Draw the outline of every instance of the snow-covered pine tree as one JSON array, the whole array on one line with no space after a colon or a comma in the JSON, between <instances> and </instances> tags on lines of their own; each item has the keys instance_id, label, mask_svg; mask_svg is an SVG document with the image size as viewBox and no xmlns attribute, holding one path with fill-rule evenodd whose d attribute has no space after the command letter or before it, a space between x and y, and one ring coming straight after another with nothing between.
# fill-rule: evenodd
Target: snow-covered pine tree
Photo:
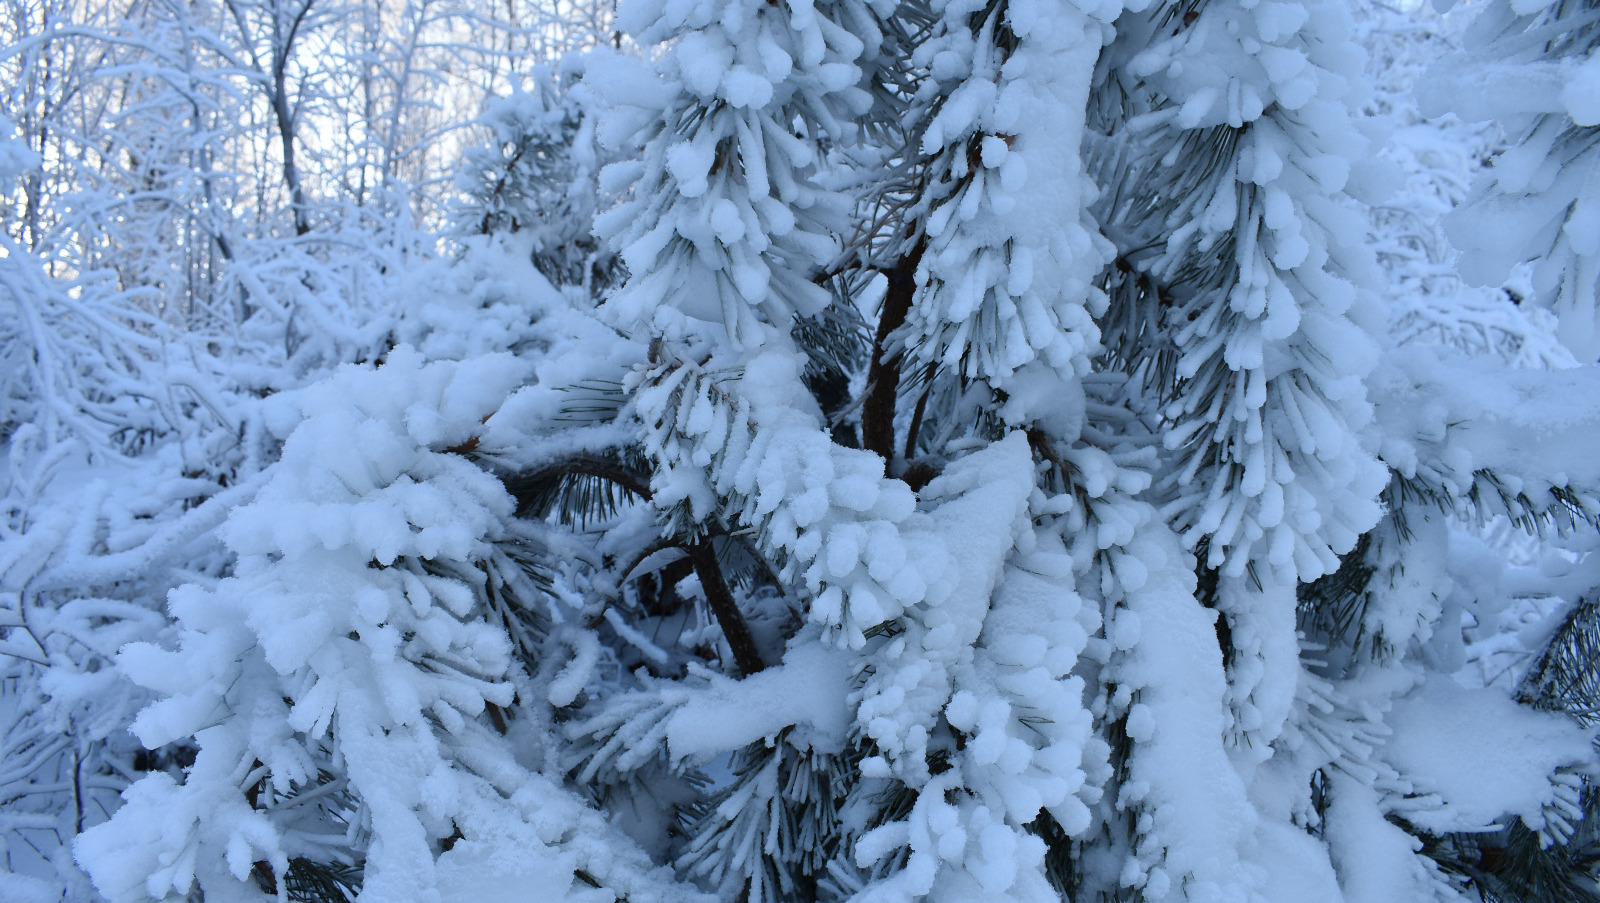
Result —
<instances>
[{"instance_id":1,"label":"snow-covered pine tree","mask_svg":"<svg viewBox=\"0 0 1600 903\"><path fill-rule=\"evenodd\" d=\"M1434 65L1417 90L1422 110L1430 115L1452 113L1469 122L1490 120L1506 137L1464 202L1445 221L1451 239L1462 251L1460 274L1469 281L1494 287L1507 283L1506 295L1536 315L1552 309L1561 323L1556 335L1572 357L1546 353L1547 365L1564 370L1579 361L1589 366L1548 378L1518 373L1523 392L1561 393L1600 356L1596 325L1596 191L1599 82L1595 81L1596 11L1590 5L1559 2L1495 3L1480 12L1461 38L1459 49ZM1544 899L1585 902L1600 896L1594 865L1600 858L1600 796L1591 773L1574 778L1551 828L1513 822L1490 834L1449 836L1435 843L1441 863L1470 879L1486 900ZM1518 671L1517 700L1535 708L1563 712L1593 730L1599 696L1592 679L1600 626L1589 587L1569 585L1529 666ZM1591 495L1573 486L1582 478L1560 471L1560 448L1532 467L1482 468L1478 476L1490 507L1529 524L1595 522ZM1486 80L1496 86L1491 92L1461 90Z\"/></svg>"},{"instance_id":2,"label":"snow-covered pine tree","mask_svg":"<svg viewBox=\"0 0 1600 903\"><path fill-rule=\"evenodd\" d=\"M1565 882L1581 896L1593 830L1592 635L1595 570L1581 552L1536 574L1487 549L1472 529L1499 516L1550 535L1592 532L1600 512L1600 469L1586 449L1600 422L1594 369L1527 370L1390 340L1362 212L1380 183L1360 117L1366 84L1346 5L1322 0L1043 3L1039 0L628 0L619 21L652 61L592 54L582 75L590 106L577 116L550 94L499 107L497 146L472 157L478 205L457 231L483 234L423 277L380 367L351 367L266 405L283 457L222 533L235 559L228 574L174 592L172 637L123 651L119 671L161 697L135 724L144 743L190 742L195 763L143 777L110 822L84 833L76 852L103 895L122 902L201 892L207 899L516 899L790 901L1449 901ZM600 178L622 201L596 222L628 271L613 292L555 291L537 271L521 217L548 217L571 190L568 143L589 129L623 161ZM1535 651L1507 681L1458 679L1490 647ZM1506 853L1547 870L1526 881L1490 861Z\"/></svg>"},{"instance_id":3,"label":"snow-covered pine tree","mask_svg":"<svg viewBox=\"0 0 1600 903\"><path fill-rule=\"evenodd\" d=\"M1491 3L1465 32L1462 49L1439 63L1418 88L1424 112L1431 116L1451 112L1468 121L1496 119L1513 145L1498 154L1468 200L1450 219L1451 240L1463 250L1462 275L1477 284L1501 284L1514 264L1532 264L1532 296L1526 300L1555 310L1562 318L1562 337L1586 363L1600 356L1600 327L1594 298L1600 281L1600 210L1595 199L1594 174L1600 162L1600 63L1593 58L1600 12L1583 3L1533 0ZM1486 81L1494 84L1493 91L1463 90Z\"/></svg>"},{"instance_id":4,"label":"snow-covered pine tree","mask_svg":"<svg viewBox=\"0 0 1600 903\"><path fill-rule=\"evenodd\" d=\"M479 120L490 133L492 145L467 149L455 183L465 196L453 214L465 236L528 233L521 241L529 243L536 267L555 285L575 285L594 297L608 292L620 273L615 254L597 243L591 232L599 196L594 181L603 158L594 143L592 124L583 118L578 92L558 86L556 73L545 67L536 71L531 91L519 90L508 97L493 99ZM571 81L575 73L565 73L564 81Z\"/></svg>"}]
</instances>

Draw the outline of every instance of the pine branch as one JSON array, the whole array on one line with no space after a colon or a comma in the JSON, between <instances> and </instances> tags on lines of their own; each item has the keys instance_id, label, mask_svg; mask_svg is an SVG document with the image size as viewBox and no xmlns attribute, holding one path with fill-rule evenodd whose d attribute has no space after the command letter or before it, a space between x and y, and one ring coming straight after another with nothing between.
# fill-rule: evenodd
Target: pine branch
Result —
<instances>
[{"instance_id":1,"label":"pine branch","mask_svg":"<svg viewBox=\"0 0 1600 903\"><path fill-rule=\"evenodd\" d=\"M1600 721L1600 674L1596 671L1600 660L1600 598L1589 596L1573 607L1554 634L1537 661L1524 678L1518 692L1519 701L1539 709L1563 712L1589 726Z\"/></svg>"},{"instance_id":2,"label":"pine branch","mask_svg":"<svg viewBox=\"0 0 1600 903\"><path fill-rule=\"evenodd\" d=\"M1365 615L1370 596L1369 585L1376 571L1375 566L1367 560L1373 537L1370 532L1361 536L1352 550L1341 557L1339 568L1332 573L1299 587L1299 628L1309 634L1318 633L1332 643L1345 643L1354 630L1354 638L1348 642L1352 648L1361 648L1365 639ZM1377 652L1380 644L1374 643L1373 651Z\"/></svg>"},{"instance_id":3,"label":"pine branch","mask_svg":"<svg viewBox=\"0 0 1600 903\"><path fill-rule=\"evenodd\" d=\"M581 477L601 481L641 500L650 501L652 492L646 476L627 466L620 458L596 454L576 454L547 464L534 470L521 472L505 479L507 489L518 501L518 515L543 514L561 505L561 500L583 485ZM710 608L730 646L739 672L745 677L763 670L766 666L747 623L728 587L709 535L703 535L693 542L679 544L688 554L704 590ZM590 494L591 504L582 507L592 509L596 506Z\"/></svg>"},{"instance_id":4,"label":"pine branch","mask_svg":"<svg viewBox=\"0 0 1600 903\"><path fill-rule=\"evenodd\" d=\"M345 903L356 898L360 892L362 883L362 871L360 866L318 862L302 857L291 859L285 882L288 900L307 903Z\"/></svg>"},{"instance_id":5,"label":"pine branch","mask_svg":"<svg viewBox=\"0 0 1600 903\"><path fill-rule=\"evenodd\" d=\"M860 441L848 418L860 402L851 392L851 382L865 363L870 350L866 323L856 304L856 295L870 280L870 269L822 279L833 294L833 303L816 316L797 318L791 331L791 336L808 357L802 380L821 407L835 442L848 447L860 447Z\"/></svg>"},{"instance_id":6,"label":"pine branch","mask_svg":"<svg viewBox=\"0 0 1600 903\"><path fill-rule=\"evenodd\" d=\"M706 596L707 601L732 651L737 668L742 676L749 676L766 668L747 623L728 589L709 536L684 547L688 553Z\"/></svg>"},{"instance_id":7,"label":"pine branch","mask_svg":"<svg viewBox=\"0 0 1600 903\"><path fill-rule=\"evenodd\" d=\"M606 516L626 495L648 502L652 497L648 475L628 461L623 452L614 455L581 453L554 460L532 470L522 471L502 478L506 489L516 499L518 516L544 516L555 510L562 511L564 521L582 520L582 513L592 517ZM605 488L597 490L592 481L602 482ZM570 504L575 498L580 503L574 507Z\"/></svg>"},{"instance_id":8,"label":"pine branch","mask_svg":"<svg viewBox=\"0 0 1600 903\"><path fill-rule=\"evenodd\" d=\"M1593 877L1600 866L1600 838L1595 830L1600 821L1592 797L1586 808L1583 830L1567 844L1542 845L1539 833L1528 829L1519 820L1500 832L1452 834L1429 843L1423 851L1444 870L1466 878L1484 903L1600 903L1600 888Z\"/></svg>"}]
</instances>

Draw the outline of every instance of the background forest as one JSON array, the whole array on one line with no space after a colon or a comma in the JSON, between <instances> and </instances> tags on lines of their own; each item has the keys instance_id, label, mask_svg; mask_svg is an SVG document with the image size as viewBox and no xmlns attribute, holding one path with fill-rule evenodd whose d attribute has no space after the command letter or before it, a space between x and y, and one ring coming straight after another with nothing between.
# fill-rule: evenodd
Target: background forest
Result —
<instances>
[{"instance_id":1,"label":"background forest","mask_svg":"<svg viewBox=\"0 0 1600 903\"><path fill-rule=\"evenodd\" d=\"M0 0L0 901L618 901L1250 901L1254 903L1600 900L1595 730L1600 718L1600 327L1599 8L1562 0L1390 6L1370 0L786 0L500 0Z\"/></svg>"}]
</instances>

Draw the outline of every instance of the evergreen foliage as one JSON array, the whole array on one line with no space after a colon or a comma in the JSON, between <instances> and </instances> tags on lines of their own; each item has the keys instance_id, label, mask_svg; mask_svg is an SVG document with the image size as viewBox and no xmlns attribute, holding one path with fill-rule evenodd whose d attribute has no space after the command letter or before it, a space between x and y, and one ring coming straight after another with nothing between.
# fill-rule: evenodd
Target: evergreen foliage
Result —
<instances>
[{"instance_id":1,"label":"evergreen foliage","mask_svg":"<svg viewBox=\"0 0 1600 903\"><path fill-rule=\"evenodd\" d=\"M455 177L448 254L432 255L393 209L320 205L295 181L276 225L228 245L212 313L181 328L143 307L155 268L109 276L5 233L0 278L0 437L8 459L0 566L0 897L22 899L739 903L1600 901L1599 674L1600 377L1592 341L1591 19L1585 4L1495 1L1470 36L1496 70L1561 82L1502 120L1513 143L1455 214L1397 218L1393 181L1375 154L1379 114L1400 122L1410 101L1370 83L1361 48L1392 13L1321 0L725 0L625 0L615 41L489 104ZM1560 325L1438 275L1441 229L1472 252L1465 275L1538 257L1532 285ZM47 166L0 121L0 179L25 179ZM1482 211L1513 211L1528 228L1503 244L1473 222ZM281 26L312 14L308 4L227 8ZM1470 65L1452 57L1431 76L1446 86Z\"/></svg>"}]
</instances>

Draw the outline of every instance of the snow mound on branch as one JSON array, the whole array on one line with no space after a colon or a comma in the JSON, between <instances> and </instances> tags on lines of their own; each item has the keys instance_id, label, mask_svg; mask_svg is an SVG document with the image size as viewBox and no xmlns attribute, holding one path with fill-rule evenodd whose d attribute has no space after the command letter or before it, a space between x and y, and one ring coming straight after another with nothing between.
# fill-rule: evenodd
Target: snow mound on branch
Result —
<instances>
[{"instance_id":1,"label":"snow mound on branch","mask_svg":"<svg viewBox=\"0 0 1600 903\"><path fill-rule=\"evenodd\" d=\"M1457 685L1447 677L1432 675L1408 696L1398 701L1386 721L1394 731L1382 755L1411 781L1428 802L1403 811L1408 821L1431 834L1480 829L1507 815L1516 815L1534 827L1543 825L1542 807L1554 801L1556 787L1549 778L1561 767L1593 765L1595 758L1591 734L1564 715L1542 712L1516 703L1493 689L1473 690Z\"/></svg>"},{"instance_id":2,"label":"snow mound on branch","mask_svg":"<svg viewBox=\"0 0 1600 903\"><path fill-rule=\"evenodd\" d=\"M1458 492L1466 492L1478 472L1491 471L1513 492L1539 498L1553 489L1569 488L1589 496L1600 484L1600 464L1593 452L1593 430L1600 421L1600 367L1583 367L1554 371L1511 368L1485 359L1469 359L1444 349L1415 347L1391 351L1370 384L1376 406L1378 434L1383 437L1380 453L1386 463L1405 477L1428 476L1443 480Z\"/></svg>"},{"instance_id":3,"label":"snow mound on branch","mask_svg":"<svg viewBox=\"0 0 1600 903\"><path fill-rule=\"evenodd\" d=\"M536 239L530 232L506 235L474 236L464 239L461 257L424 267L417 277L417 289L403 295L404 312L396 330L399 341L414 345L429 360L465 360L471 357L543 345L542 321L569 310L569 302L531 262Z\"/></svg>"},{"instance_id":4,"label":"snow mound on branch","mask_svg":"<svg viewBox=\"0 0 1600 903\"><path fill-rule=\"evenodd\" d=\"M805 726L805 740L837 752L847 733L851 715L846 703L854 677L852 656L846 652L822 644L792 647L781 665L740 680L714 676L709 687L693 695L667 719L666 737L673 760L709 761L717 755L774 736L793 724Z\"/></svg>"}]
</instances>

